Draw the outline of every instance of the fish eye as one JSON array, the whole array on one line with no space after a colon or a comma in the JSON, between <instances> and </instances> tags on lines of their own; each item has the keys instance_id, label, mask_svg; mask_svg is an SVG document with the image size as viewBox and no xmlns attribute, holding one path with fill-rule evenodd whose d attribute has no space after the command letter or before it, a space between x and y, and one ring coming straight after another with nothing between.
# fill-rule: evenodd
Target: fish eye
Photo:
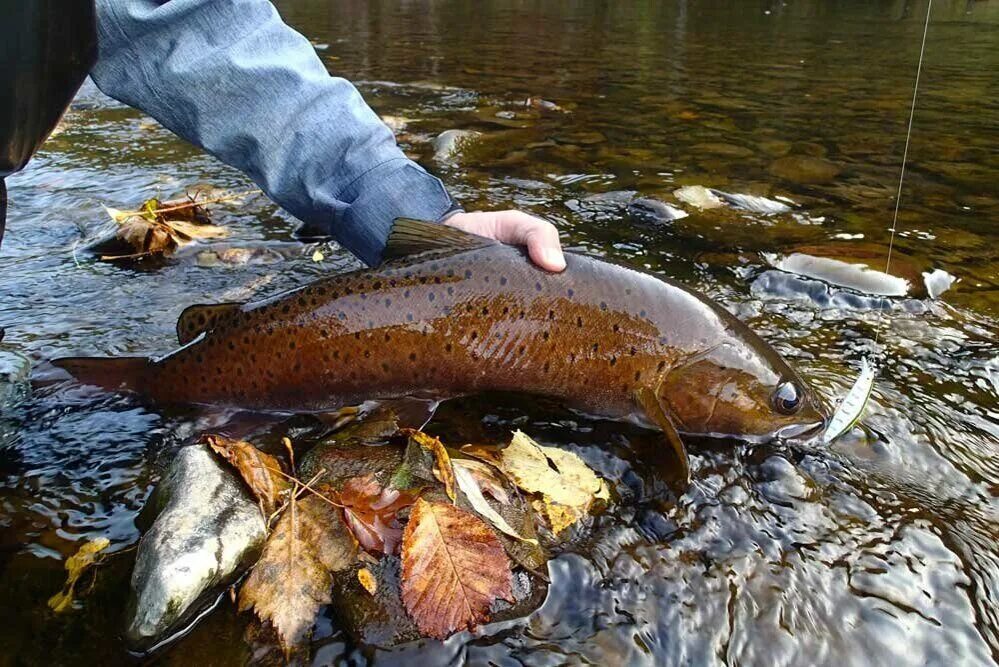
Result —
<instances>
[{"instance_id":1,"label":"fish eye","mask_svg":"<svg viewBox=\"0 0 999 667\"><path fill-rule=\"evenodd\" d=\"M789 415L795 414L800 408L802 404L802 393L796 385L790 381L785 381L778 386L773 395L773 404L775 409L782 414Z\"/></svg>"}]
</instances>

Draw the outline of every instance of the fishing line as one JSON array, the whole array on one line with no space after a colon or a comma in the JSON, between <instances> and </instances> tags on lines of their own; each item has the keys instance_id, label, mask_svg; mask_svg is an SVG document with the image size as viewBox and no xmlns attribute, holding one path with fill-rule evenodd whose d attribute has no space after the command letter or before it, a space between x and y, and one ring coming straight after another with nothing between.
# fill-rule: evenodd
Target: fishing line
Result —
<instances>
[{"instance_id":1,"label":"fishing line","mask_svg":"<svg viewBox=\"0 0 999 667\"><path fill-rule=\"evenodd\" d=\"M878 347L885 318L884 313L886 302L886 296L882 295L879 301L873 354L863 358L861 373L839 404L826 426L821 438L827 444L838 438L852 428L859 420L870 397L872 392L877 369L871 358L884 357L884 350L879 354ZM914 84L895 205L890 232L890 238L885 267L885 275L889 274L908 158L920 80L923 67L928 31L932 7L932 0L928 0L921 45Z\"/></svg>"},{"instance_id":2,"label":"fishing line","mask_svg":"<svg viewBox=\"0 0 999 667\"><path fill-rule=\"evenodd\" d=\"M887 255L885 273L889 274L898 218L909 151L920 80L923 67L926 44L932 6L932 0L928 0L927 11L924 24L924 29L913 90L904 149L901 166L899 182L894 210L889 244ZM877 348L880 338L884 317L885 296L882 296L879 304L875 340L875 354L877 354Z\"/></svg>"}]
</instances>

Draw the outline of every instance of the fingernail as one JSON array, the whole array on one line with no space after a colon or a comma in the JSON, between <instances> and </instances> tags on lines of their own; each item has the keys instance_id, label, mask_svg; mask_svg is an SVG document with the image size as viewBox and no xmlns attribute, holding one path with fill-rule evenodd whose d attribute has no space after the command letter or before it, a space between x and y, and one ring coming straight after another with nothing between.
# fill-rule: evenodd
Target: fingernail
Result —
<instances>
[{"instance_id":1,"label":"fingernail","mask_svg":"<svg viewBox=\"0 0 999 667\"><path fill-rule=\"evenodd\" d=\"M566 263L562 253L553 249L547 248L542 250L542 258L545 264L551 269L556 271L560 271L566 268Z\"/></svg>"}]
</instances>

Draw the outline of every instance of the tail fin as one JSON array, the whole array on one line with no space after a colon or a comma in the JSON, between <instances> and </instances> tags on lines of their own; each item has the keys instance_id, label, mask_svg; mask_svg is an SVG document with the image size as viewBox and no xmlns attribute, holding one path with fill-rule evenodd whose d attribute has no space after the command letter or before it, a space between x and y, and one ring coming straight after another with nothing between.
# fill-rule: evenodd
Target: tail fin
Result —
<instances>
[{"instance_id":1,"label":"tail fin","mask_svg":"<svg viewBox=\"0 0 999 667\"><path fill-rule=\"evenodd\" d=\"M82 384L93 385L112 391L127 391L136 392L141 390L146 373L152 362L147 357L68 357L52 360L54 365L67 371Z\"/></svg>"}]
</instances>

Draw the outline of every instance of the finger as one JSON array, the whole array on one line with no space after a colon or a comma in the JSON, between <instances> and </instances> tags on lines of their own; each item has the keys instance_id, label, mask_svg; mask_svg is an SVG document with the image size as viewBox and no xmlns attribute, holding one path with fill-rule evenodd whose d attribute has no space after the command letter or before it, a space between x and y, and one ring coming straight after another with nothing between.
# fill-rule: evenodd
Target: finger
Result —
<instances>
[{"instance_id":1,"label":"finger","mask_svg":"<svg viewBox=\"0 0 999 667\"><path fill-rule=\"evenodd\" d=\"M518 211L504 211L496 214L496 238L502 242L527 246L529 255L534 263L544 269L554 272L562 272L567 266L561 247L557 230L551 223Z\"/></svg>"}]
</instances>

